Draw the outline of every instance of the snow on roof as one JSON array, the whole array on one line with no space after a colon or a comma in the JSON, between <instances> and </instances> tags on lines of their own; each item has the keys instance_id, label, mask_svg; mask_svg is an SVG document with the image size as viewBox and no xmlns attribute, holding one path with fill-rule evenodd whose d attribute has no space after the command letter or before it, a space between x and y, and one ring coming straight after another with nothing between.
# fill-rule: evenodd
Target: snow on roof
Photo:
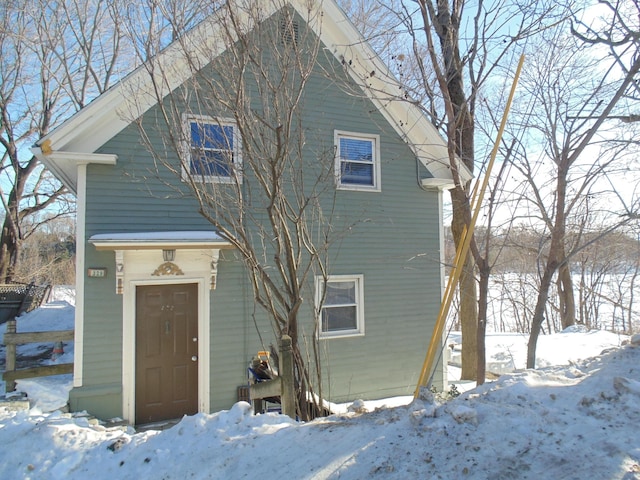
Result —
<instances>
[{"instance_id":1,"label":"snow on roof","mask_svg":"<svg viewBox=\"0 0 640 480\"><path fill-rule=\"evenodd\" d=\"M89 242L93 244L98 248L136 248L134 247L160 248L164 246L202 247L223 246L230 246L229 242L222 237L215 231L163 231L161 232L134 232L97 234L90 237Z\"/></svg>"}]
</instances>

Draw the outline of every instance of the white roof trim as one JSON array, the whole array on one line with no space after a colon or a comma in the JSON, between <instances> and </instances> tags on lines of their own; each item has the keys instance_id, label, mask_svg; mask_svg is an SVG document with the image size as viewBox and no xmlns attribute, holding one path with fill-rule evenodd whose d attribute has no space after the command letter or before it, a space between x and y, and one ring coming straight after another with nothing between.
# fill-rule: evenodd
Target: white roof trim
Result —
<instances>
[{"instance_id":1,"label":"white roof trim","mask_svg":"<svg viewBox=\"0 0 640 480\"><path fill-rule=\"evenodd\" d=\"M191 249L232 248L232 245L218 234L211 231L168 231L164 232L137 232L97 234L90 237L89 242L95 246L97 250L137 250L160 249Z\"/></svg>"},{"instance_id":2,"label":"white roof trim","mask_svg":"<svg viewBox=\"0 0 640 480\"><path fill-rule=\"evenodd\" d=\"M425 189L434 190L450 190L455 188L455 183L451 180L443 178L425 178L421 180L421 184Z\"/></svg>"},{"instance_id":3,"label":"white roof trim","mask_svg":"<svg viewBox=\"0 0 640 480\"><path fill-rule=\"evenodd\" d=\"M111 154L103 154L76 152L54 151L45 153L41 147L33 147L31 150L33 154L67 186L73 193L76 193L77 173L77 169L79 165L94 164L115 165L117 161L117 155Z\"/></svg>"},{"instance_id":4,"label":"white roof trim","mask_svg":"<svg viewBox=\"0 0 640 480\"><path fill-rule=\"evenodd\" d=\"M435 178L452 178L446 143L433 125L416 105L397 98L399 84L388 68L361 36L335 0L287 0L289 4L305 19L336 58L350 62L349 73L362 88L393 127L411 147L416 155ZM36 143L36 148L46 144L53 151L93 153L156 103L148 72L143 65L134 71ZM221 54L225 43L217 41L219 25L214 14L186 34L181 43L170 44L155 60L160 67L153 70L165 75L159 84L164 85L167 94L188 79L191 70L183 49L186 41L193 38L195 60L204 66L213 55ZM78 171L70 171L67 165L59 166L54 156L45 162L74 192ZM275 2L259 2L265 19L276 11ZM461 162L458 167L462 181L471 180L472 174ZM245 13L238 22L251 29L249 16ZM236 0L241 12L251 0Z\"/></svg>"}]
</instances>

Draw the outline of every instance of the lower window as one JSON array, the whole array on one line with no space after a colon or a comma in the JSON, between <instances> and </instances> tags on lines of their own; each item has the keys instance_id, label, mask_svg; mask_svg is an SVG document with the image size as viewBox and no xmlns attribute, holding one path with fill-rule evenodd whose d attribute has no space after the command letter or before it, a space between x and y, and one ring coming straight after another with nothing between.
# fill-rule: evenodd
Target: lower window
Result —
<instances>
[{"instance_id":1,"label":"lower window","mask_svg":"<svg viewBox=\"0 0 640 480\"><path fill-rule=\"evenodd\" d=\"M319 338L325 338L364 335L363 281L363 275L353 276L330 276L325 283L321 278L317 278L317 304L322 303L319 318Z\"/></svg>"}]
</instances>

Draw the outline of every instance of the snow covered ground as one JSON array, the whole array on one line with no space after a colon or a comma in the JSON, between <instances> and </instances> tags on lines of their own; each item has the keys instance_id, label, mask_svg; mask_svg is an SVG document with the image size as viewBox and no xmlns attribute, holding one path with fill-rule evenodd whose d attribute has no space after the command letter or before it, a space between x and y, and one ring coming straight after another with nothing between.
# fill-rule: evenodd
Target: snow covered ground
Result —
<instances>
[{"instance_id":1,"label":"snow covered ground","mask_svg":"<svg viewBox=\"0 0 640 480\"><path fill-rule=\"evenodd\" d=\"M18 382L18 389L28 393L31 409L18 411L0 407L0 479L234 479L251 478L336 479L405 478L448 479L640 479L640 336L629 339L605 332L573 331L540 338L538 355L540 370L518 370L441 405L428 394L414 402L410 397L365 403L369 413L343 413L304 424L276 414L253 416L247 403L238 403L229 411L185 417L179 424L165 431L135 432L132 428L94 424L85 417L60 412L72 383L69 375ZM527 339L519 335L492 335L487 339L489 363L501 369L523 368ZM18 331L72 328L74 306L68 301L57 301L20 319ZM65 345L64 363L73 355L72 343ZM454 344L460 339L452 333L449 343Z\"/></svg>"}]
</instances>

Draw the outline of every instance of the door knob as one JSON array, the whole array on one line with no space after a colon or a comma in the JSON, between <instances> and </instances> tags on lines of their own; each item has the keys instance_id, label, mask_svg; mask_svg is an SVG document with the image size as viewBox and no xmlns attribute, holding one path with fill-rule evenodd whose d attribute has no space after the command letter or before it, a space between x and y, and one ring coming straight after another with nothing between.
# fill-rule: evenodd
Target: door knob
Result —
<instances>
[{"instance_id":1,"label":"door knob","mask_svg":"<svg viewBox=\"0 0 640 480\"><path fill-rule=\"evenodd\" d=\"M191 357L191 360L194 362L198 361L197 360L197 355L196 357L195 355Z\"/></svg>"}]
</instances>

